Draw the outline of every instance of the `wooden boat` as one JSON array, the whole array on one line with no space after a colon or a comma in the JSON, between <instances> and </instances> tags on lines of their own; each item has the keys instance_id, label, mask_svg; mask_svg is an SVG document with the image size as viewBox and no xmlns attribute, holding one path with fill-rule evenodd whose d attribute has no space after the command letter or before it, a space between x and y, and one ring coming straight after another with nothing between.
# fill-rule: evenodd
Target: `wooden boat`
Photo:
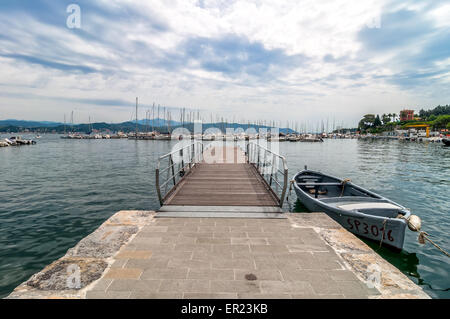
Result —
<instances>
[{"instance_id":1,"label":"wooden boat","mask_svg":"<svg viewBox=\"0 0 450 319\"><path fill-rule=\"evenodd\" d=\"M408 219L412 216L409 210L402 206L386 198L355 185L350 180L343 180L317 172L309 170L305 170L295 175L294 180L294 188L298 198L310 211L317 212L324 212L352 233L370 239L399 250L403 248L405 232L406 227L409 226Z\"/></svg>"},{"instance_id":2,"label":"wooden boat","mask_svg":"<svg viewBox=\"0 0 450 319\"><path fill-rule=\"evenodd\" d=\"M443 145L450 146L450 138L442 138L442 142L445 144Z\"/></svg>"}]
</instances>

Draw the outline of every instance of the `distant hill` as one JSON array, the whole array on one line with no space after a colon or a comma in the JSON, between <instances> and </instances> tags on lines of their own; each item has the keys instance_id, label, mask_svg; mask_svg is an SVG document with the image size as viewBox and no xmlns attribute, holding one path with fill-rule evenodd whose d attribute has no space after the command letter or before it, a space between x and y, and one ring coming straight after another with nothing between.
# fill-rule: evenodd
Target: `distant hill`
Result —
<instances>
[{"instance_id":1,"label":"distant hill","mask_svg":"<svg viewBox=\"0 0 450 319\"><path fill-rule=\"evenodd\" d=\"M5 120L0 120L0 126L12 126L28 128L39 127L55 127L60 125L63 123L44 121L41 122L33 121L18 120L12 119L9 119Z\"/></svg>"},{"instance_id":2,"label":"distant hill","mask_svg":"<svg viewBox=\"0 0 450 319\"><path fill-rule=\"evenodd\" d=\"M93 130L104 132L107 131L116 132L120 131L125 132L134 132L136 129L136 121L131 121L120 123L107 123L77 124L75 125L52 122L40 122L13 120L4 120L0 122L0 132L19 132L24 130L28 130L32 132L44 132L67 133L72 132L89 133ZM141 132L151 131L154 129L162 133L168 133L168 125L169 123L171 132L175 129L183 127L192 132L194 131L194 123L186 123L182 126L180 122L174 121L167 121L163 119L156 119L154 120L138 120L138 130ZM217 128L225 132L227 128L237 129L240 128L244 131L250 127L258 131L260 129L271 129L267 126L232 123L204 123L202 127L204 131L210 128ZM279 133L294 133L292 129L281 128Z\"/></svg>"}]
</instances>

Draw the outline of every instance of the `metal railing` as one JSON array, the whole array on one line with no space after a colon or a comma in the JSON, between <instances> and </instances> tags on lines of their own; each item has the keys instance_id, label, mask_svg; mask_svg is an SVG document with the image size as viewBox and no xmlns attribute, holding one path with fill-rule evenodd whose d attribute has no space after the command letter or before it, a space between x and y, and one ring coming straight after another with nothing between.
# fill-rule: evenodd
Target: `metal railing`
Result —
<instances>
[{"instance_id":1,"label":"metal railing","mask_svg":"<svg viewBox=\"0 0 450 319\"><path fill-rule=\"evenodd\" d=\"M203 161L204 146L202 142L198 141L195 141L181 148L175 150L165 155L161 156L158 160L156 171L156 186L159 200L161 205L163 205L165 200L173 191L181 179L189 173L199 162ZM168 164L166 168L161 169L161 165L163 161L167 161ZM165 179L161 181L161 176L166 173Z\"/></svg>"},{"instance_id":2,"label":"metal railing","mask_svg":"<svg viewBox=\"0 0 450 319\"><path fill-rule=\"evenodd\" d=\"M246 154L248 163L252 164L258 171L277 198L280 207L283 207L283 205L289 182L288 175L288 170L286 158L266 148L258 143L250 142L247 146ZM283 180L281 182L278 175L281 174Z\"/></svg>"}]
</instances>

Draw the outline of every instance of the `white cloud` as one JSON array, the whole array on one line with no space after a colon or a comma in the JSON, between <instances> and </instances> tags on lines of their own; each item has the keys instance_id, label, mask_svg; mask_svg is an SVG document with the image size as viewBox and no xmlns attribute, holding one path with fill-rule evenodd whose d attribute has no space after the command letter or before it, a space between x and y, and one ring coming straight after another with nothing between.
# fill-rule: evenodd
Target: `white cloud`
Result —
<instances>
[{"instance_id":1,"label":"white cloud","mask_svg":"<svg viewBox=\"0 0 450 319\"><path fill-rule=\"evenodd\" d=\"M0 31L0 116L36 119L59 120L74 107L86 118L91 113L97 120L114 121L128 120L136 94L146 106L154 102L174 106L189 106L203 110L206 118L211 111L231 117L235 114L248 119L299 120L315 120L334 118L354 126L364 112L395 112L407 105L431 106L446 102L450 96L448 91L440 90L441 96L430 96L428 88L411 91L391 81L396 75L408 71L410 60L397 61L399 56L419 56L428 42L429 37L422 37L413 44L406 44L396 49L370 52L359 38L360 31L384 13L406 9L422 13L435 22L433 34L448 26L448 4L428 11L426 5L407 2L393 3L387 0L337 1L296 0L288 1L264 0L240 1L210 0L133 1L103 0L98 8L80 2L82 13L82 31L65 28L65 20L61 18L61 25L51 23L37 12L29 13L25 7L12 13L0 11L0 29L9 32ZM125 106L88 105L76 98L130 101L130 109ZM449 74L443 73L430 78L440 84L448 84ZM439 70L448 67L448 59L435 60L435 65ZM231 44L220 40L232 36ZM380 31L384 30L386 21L381 20ZM15 93L14 98L5 93Z\"/></svg>"}]
</instances>

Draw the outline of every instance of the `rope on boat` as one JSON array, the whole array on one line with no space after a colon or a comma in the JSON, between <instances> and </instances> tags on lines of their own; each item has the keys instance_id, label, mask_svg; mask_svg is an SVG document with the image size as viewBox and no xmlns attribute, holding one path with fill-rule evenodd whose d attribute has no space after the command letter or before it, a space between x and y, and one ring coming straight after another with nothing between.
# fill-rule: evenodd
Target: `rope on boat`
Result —
<instances>
[{"instance_id":1,"label":"rope on boat","mask_svg":"<svg viewBox=\"0 0 450 319\"><path fill-rule=\"evenodd\" d=\"M431 240L431 239L427 237L430 236L429 234L423 231L419 233L419 235L418 240L420 244L425 244L425 240L429 241L429 242L443 253L448 257L450 257L450 254L444 250L438 245Z\"/></svg>"},{"instance_id":2,"label":"rope on boat","mask_svg":"<svg viewBox=\"0 0 450 319\"><path fill-rule=\"evenodd\" d=\"M342 184L342 191L340 197L342 197L344 193L345 187L346 184L350 182L352 182L350 181L352 180L347 178L343 180L341 184Z\"/></svg>"},{"instance_id":3,"label":"rope on boat","mask_svg":"<svg viewBox=\"0 0 450 319\"><path fill-rule=\"evenodd\" d=\"M421 222L419 217L415 215L411 215L408 219L406 218L402 215L401 215L397 218L405 219L407 222L410 230L415 232L419 232L418 241L422 245L426 244L426 241L430 242L430 243L438 249L448 257L450 257L450 254L443 249L437 244L429 238L427 237L431 235L424 231L420 231L421 227Z\"/></svg>"}]
</instances>

